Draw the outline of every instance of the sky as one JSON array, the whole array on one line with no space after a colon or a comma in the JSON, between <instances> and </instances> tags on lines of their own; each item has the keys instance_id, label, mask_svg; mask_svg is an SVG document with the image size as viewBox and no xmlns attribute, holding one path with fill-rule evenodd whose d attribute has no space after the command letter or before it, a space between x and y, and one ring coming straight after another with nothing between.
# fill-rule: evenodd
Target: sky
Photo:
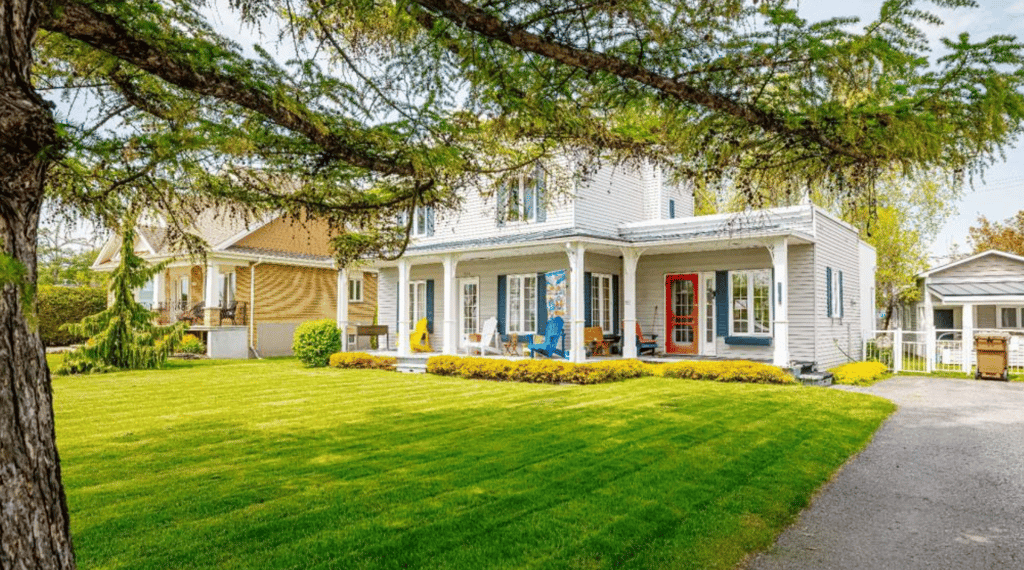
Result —
<instances>
[{"instance_id":1,"label":"sky","mask_svg":"<svg viewBox=\"0 0 1024 570\"><path fill-rule=\"evenodd\" d=\"M1018 140L1014 147L1006 150L1005 160L991 166L981 181L977 181L973 190L968 188L957 204L956 213L948 220L929 249L934 265L944 261L956 243L961 253L971 251L967 241L967 230L982 215L991 220L1005 220L1024 208L1024 140ZM924 5L944 20L943 26L926 30L935 46L939 37L954 37L965 31L975 40L997 34L1010 34L1024 40L1024 0L977 0L979 8L951 10ZM871 21L878 13L883 0L802 0L798 9L801 16L810 20L819 20L837 16L860 16L863 22Z\"/></svg>"}]
</instances>

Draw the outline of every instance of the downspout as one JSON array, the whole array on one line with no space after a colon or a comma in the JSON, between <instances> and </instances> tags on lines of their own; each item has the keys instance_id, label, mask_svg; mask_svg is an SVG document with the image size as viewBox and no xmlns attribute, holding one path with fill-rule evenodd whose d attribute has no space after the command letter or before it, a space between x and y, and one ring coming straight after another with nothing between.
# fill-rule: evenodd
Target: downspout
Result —
<instances>
[{"instance_id":1,"label":"downspout","mask_svg":"<svg viewBox=\"0 0 1024 570\"><path fill-rule=\"evenodd\" d=\"M249 348L254 356L258 359L262 359L254 345L255 333L255 267L263 262L263 258L258 258L256 262L250 266L250 285L249 324L250 328L249 335Z\"/></svg>"}]
</instances>

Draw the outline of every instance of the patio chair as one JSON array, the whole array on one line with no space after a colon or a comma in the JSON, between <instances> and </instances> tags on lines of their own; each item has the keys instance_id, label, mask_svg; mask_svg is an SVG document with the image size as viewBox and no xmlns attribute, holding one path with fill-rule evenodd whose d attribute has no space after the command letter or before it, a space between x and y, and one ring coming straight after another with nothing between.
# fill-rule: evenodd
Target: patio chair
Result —
<instances>
[{"instance_id":1,"label":"patio chair","mask_svg":"<svg viewBox=\"0 0 1024 570\"><path fill-rule=\"evenodd\" d=\"M564 351L558 348L562 339L564 334L563 327L563 318L556 316L548 321L546 328L543 342L530 344L527 348L530 350L531 359L538 352L548 357L558 356L562 358L568 358Z\"/></svg>"},{"instance_id":2,"label":"patio chair","mask_svg":"<svg viewBox=\"0 0 1024 570\"><path fill-rule=\"evenodd\" d=\"M200 302L196 304L189 310L178 315L177 320L187 322L191 325L194 325L197 321L201 323L204 319L205 302Z\"/></svg>"},{"instance_id":3,"label":"patio chair","mask_svg":"<svg viewBox=\"0 0 1024 570\"><path fill-rule=\"evenodd\" d=\"M238 305L238 301L231 301L228 306L220 309L219 316L219 326L225 318L229 318L234 326L236 323L236 316Z\"/></svg>"},{"instance_id":4,"label":"patio chair","mask_svg":"<svg viewBox=\"0 0 1024 570\"><path fill-rule=\"evenodd\" d=\"M636 335L637 355L643 355L644 352L648 352L653 356L657 348L657 344L654 338L646 338L643 334L639 323L636 323Z\"/></svg>"},{"instance_id":5,"label":"patio chair","mask_svg":"<svg viewBox=\"0 0 1024 570\"><path fill-rule=\"evenodd\" d=\"M434 351L429 342L428 321L426 318L418 320L414 331L410 335L410 346L413 352L432 352Z\"/></svg>"},{"instance_id":6,"label":"patio chair","mask_svg":"<svg viewBox=\"0 0 1024 570\"><path fill-rule=\"evenodd\" d=\"M584 330L584 344L589 348L591 357L601 355L608 356L610 352L610 345L609 341L605 340L603 331L601 327L586 327Z\"/></svg>"},{"instance_id":7,"label":"patio chair","mask_svg":"<svg viewBox=\"0 0 1024 570\"><path fill-rule=\"evenodd\" d=\"M496 342L497 320L494 316L484 322L483 328L479 341L467 341L465 346L467 354L472 354L472 349L477 349L482 357L486 351L493 351L494 353L501 354Z\"/></svg>"}]
</instances>

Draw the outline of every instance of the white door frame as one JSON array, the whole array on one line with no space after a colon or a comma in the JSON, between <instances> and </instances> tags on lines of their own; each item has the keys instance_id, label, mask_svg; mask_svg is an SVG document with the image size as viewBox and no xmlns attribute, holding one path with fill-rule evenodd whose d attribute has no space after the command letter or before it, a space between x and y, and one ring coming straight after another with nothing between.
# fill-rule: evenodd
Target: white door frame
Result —
<instances>
[{"instance_id":1,"label":"white door frame","mask_svg":"<svg viewBox=\"0 0 1024 570\"><path fill-rule=\"evenodd\" d=\"M481 325L480 318L480 297L481 293L480 288L480 280L478 276L472 277L457 278L458 286L458 347L465 346L469 332L478 333ZM477 330L473 331L464 331L464 302L465 298L464 291L464 285L470 283L475 284L476 288L476 308Z\"/></svg>"},{"instance_id":2,"label":"white door frame","mask_svg":"<svg viewBox=\"0 0 1024 570\"><path fill-rule=\"evenodd\" d=\"M715 356L717 354L716 343L715 325L716 313L716 304L713 299L710 308L710 315L708 314L709 308L707 303L708 287L708 280L715 284L716 275L715 272L699 272L700 324L701 333L700 339L699 355ZM712 320L712 330L709 336L706 327L709 316ZM714 291L714 286L712 286L712 291ZM716 295L720 292L715 291Z\"/></svg>"}]
</instances>

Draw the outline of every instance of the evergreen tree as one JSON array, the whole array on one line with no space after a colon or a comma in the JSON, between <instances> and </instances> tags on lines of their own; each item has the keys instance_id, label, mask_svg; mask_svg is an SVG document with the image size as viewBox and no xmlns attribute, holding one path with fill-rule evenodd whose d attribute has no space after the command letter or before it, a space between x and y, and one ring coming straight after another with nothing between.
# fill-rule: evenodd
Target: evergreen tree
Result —
<instances>
[{"instance_id":1,"label":"evergreen tree","mask_svg":"<svg viewBox=\"0 0 1024 570\"><path fill-rule=\"evenodd\" d=\"M132 223L126 223L122 232L121 260L111 277L111 287L114 302L104 311L88 317L77 323L63 326L75 335L90 337L84 345L67 355L61 367L61 373L78 373L97 372L121 369L150 369L160 367L184 334L188 323L180 322L160 327L154 323L155 313L134 299L134 292L166 268L167 262L150 266L134 253L135 233Z\"/></svg>"}]
</instances>

